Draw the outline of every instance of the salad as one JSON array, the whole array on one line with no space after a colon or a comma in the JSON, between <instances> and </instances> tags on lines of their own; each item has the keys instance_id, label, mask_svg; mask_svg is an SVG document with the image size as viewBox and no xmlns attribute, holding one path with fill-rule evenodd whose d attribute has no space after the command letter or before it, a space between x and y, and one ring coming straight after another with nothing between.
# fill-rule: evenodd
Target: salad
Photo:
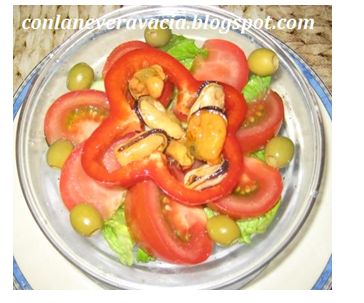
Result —
<instances>
[{"instance_id":1,"label":"salad","mask_svg":"<svg viewBox=\"0 0 364 303\"><path fill-rule=\"evenodd\" d=\"M288 138L277 135L284 119L284 105L278 93L270 89L273 74L279 69L279 57L270 49L260 48L253 51L248 58L240 47L229 41L218 39L208 39L199 48L193 39L175 34L167 26L145 29L145 41L128 41L120 44L108 56L103 68L101 78L97 79L94 70L85 62L78 63L69 70L67 77L67 92L55 100L48 109L44 122L44 133L48 145L47 162L50 167L60 170L59 188L62 200L69 213L70 222L75 231L82 236L89 237L99 232L124 266L158 260L178 264L197 264L206 260L212 253L215 245L222 247L250 243L255 234L265 232L274 218L281 203L283 184L279 168L287 166L294 156L294 143Z\"/></svg>"}]
</instances>

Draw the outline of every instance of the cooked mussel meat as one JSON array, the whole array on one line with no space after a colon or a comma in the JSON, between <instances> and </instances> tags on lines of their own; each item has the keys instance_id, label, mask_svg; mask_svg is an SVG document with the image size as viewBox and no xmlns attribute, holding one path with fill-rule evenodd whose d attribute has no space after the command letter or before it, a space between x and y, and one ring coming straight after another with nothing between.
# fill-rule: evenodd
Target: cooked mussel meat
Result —
<instances>
[{"instance_id":1,"label":"cooked mussel meat","mask_svg":"<svg viewBox=\"0 0 364 303\"><path fill-rule=\"evenodd\" d=\"M183 129L177 119L173 119L170 113L167 112L164 107L160 102L149 96L144 96L139 98L135 108L135 111L139 118L144 124L150 128L155 128L162 129L172 138L177 140L183 137L185 133Z\"/></svg>"},{"instance_id":2,"label":"cooked mussel meat","mask_svg":"<svg viewBox=\"0 0 364 303\"><path fill-rule=\"evenodd\" d=\"M167 78L161 66L157 65L152 65L152 66L141 69L136 72L129 81L128 86L130 92L134 99L138 99L141 96L148 95L156 99L160 97L162 93L164 86L164 80Z\"/></svg>"},{"instance_id":3,"label":"cooked mussel meat","mask_svg":"<svg viewBox=\"0 0 364 303\"><path fill-rule=\"evenodd\" d=\"M225 94L222 86L214 82L205 82L201 87L198 93L198 96L196 100L192 106L190 110L189 116L193 115L196 112L202 108L211 106L214 107L219 108L223 111L224 111L225 105Z\"/></svg>"},{"instance_id":4,"label":"cooked mussel meat","mask_svg":"<svg viewBox=\"0 0 364 303\"><path fill-rule=\"evenodd\" d=\"M158 129L152 129L138 134L120 145L116 147L114 152L117 159L119 163L123 166L135 161L143 159L150 155L154 152L158 151L163 152L167 146L169 141L168 136L164 130Z\"/></svg>"},{"instance_id":5,"label":"cooked mussel meat","mask_svg":"<svg viewBox=\"0 0 364 303\"><path fill-rule=\"evenodd\" d=\"M221 182L227 173L228 167L228 163L225 159L221 163L214 165L205 164L195 169L190 170L184 177L184 183L186 187L195 189L196 190L202 190L209 187L213 186Z\"/></svg>"},{"instance_id":6,"label":"cooked mussel meat","mask_svg":"<svg viewBox=\"0 0 364 303\"><path fill-rule=\"evenodd\" d=\"M189 117L187 131L186 135L187 139L187 145L189 148L192 155L197 159L208 162L210 164L218 164L221 160L221 156L227 132L227 119L223 111L220 108L209 106L200 109Z\"/></svg>"}]
</instances>

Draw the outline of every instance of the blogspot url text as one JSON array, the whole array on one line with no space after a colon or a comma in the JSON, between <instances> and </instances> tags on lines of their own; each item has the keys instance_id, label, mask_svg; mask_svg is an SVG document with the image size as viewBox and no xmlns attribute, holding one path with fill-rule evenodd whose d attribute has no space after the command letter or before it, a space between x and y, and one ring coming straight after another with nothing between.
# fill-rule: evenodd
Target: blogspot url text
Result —
<instances>
[{"instance_id":1,"label":"blogspot url text","mask_svg":"<svg viewBox=\"0 0 364 303\"><path fill-rule=\"evenodd\" d=\"M125 28L129 30L143 29L147 27L152 28L168 26L171 30L215 30L223 34L228 33L230 30L244 32L252 28L270 30L310 30L314 29L314 18L282 18L276 21L270 16L263 18L251 19L247 18L225 19L214 18L209 15L195 15L191 21L184 18L174 19L164 19L150 18L146 19L140 18L97 19L67 18L62 19L59 14L54 18L27 18L22 21L22 28L26 30L61 30L93 29L94 28L111 30Z\"/></svg>"}]
</instances>

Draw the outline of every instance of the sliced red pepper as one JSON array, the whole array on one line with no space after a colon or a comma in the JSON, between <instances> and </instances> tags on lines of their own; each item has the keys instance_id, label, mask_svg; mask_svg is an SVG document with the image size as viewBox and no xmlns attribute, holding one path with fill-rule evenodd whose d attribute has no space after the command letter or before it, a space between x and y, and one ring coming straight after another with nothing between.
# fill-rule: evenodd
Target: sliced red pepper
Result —
<instances>
[{"instance_id":1,"label":"sliced red pepper","mask_svg":"<svg viewBox=\"0 0 364 303\"><path fill-rule=\"evenodd\" d=\"M114 63L124 55L129 52L133 50L143 48L147 48L151 47L150 45L146 43L141 41L133 40L134 41L130 41L122 43L113 49L113 50L108 56L104 66L102 74L104 79L106 75Z\"/></svg>"},{"instance_id":2,"label":"sliced red pepper","mask_svg":"<svg viewBox=\"0 0 364 303\"><path fill-rule=\"evenodd\" d=\"M164 83L164 87L161 95L158 100L166 107L168 106L172 98L174 87L173 83L168 79L166 79Z\"/></svg>"},{"instance_id":3,"label":"sliced red pepper","mask_svg":"<svg viewBox=\"0 0 364 303\"><path fill-rule=\"evenodd\" d=\"M110 54L107 59L103 69L103 78L105 78L108 71L111 69L112 65L127 53L136 49L151 48L151 46L143 41L130 41L122 43L115 48ZM164 88L162 94L158 100L165 106L167 106L172 96L174 87L172 83L167 79L166 79ZM127 97L129 101L129 104L134 104L134 100L132 96L128 92Z\"/></svg>"},{"instance_id":4,"label":"sliced red pepper","mask_svg":"<svg viewBox=\"0 0 364 303\"><path fill-rule=\"evenodd\" d=\"M85 144L82 162L85 170L89 175L97 180L128 187L143 179L150 179L157 183L166 194L176 200L187 205L199 205L220 199L230 193L238 182L243 163L240 147L235 135L245 116L247 108L241 93L228 85L222 84L225 92L225 104L228 121L227 135L224 146L223 153L229 164L227 174L221 183L203 190L188 189L170 173L165 155L161 153L154 153L148 158L133 162L111 173L103 166L102 159L104 154L114 141L130 132L142 129L127 101L128 81L136 71L154 64L158 64L162 67L168 78L178 89L177 106L185 111L189 109L197 97L196 93L203 82L195 80L189 71L179 62L165 52L151 48L133 50L125 55L112 66L106 76L105 83L106 90L110 103L110 115L90 137Z\"/></svg>"}]
</instances>

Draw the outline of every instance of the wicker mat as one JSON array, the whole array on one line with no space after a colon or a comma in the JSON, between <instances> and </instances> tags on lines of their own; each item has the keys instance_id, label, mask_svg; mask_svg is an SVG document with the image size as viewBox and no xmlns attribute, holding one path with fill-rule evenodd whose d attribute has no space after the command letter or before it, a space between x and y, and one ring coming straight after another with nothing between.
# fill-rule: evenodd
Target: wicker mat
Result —
<instances>
[{"instance_id":1,"label":"wicker mat","mask_svg":"<svg viewBox=\"0 0 364 303\"><path fill-rule=\"evenodd\" d=\"M272 30L271 33L296 51L314 70L318 74L329 89L331 90L332 29L332 10L331 6L220 6L223 8L243 17L250 18L263 18L269 15L275 20L282 18L315 18L314 30ZM40 61L45 56L53 49L65 40L75 30L25 30L21 28L22 21L26 18L55 18L56 15L61 15L61 19L66 18L96 18L120 7L121 6L52 6L13 6L13 28L14 32L13 39L13 87L15 91L28 74Z\"/></svg>"}]
</instances>

